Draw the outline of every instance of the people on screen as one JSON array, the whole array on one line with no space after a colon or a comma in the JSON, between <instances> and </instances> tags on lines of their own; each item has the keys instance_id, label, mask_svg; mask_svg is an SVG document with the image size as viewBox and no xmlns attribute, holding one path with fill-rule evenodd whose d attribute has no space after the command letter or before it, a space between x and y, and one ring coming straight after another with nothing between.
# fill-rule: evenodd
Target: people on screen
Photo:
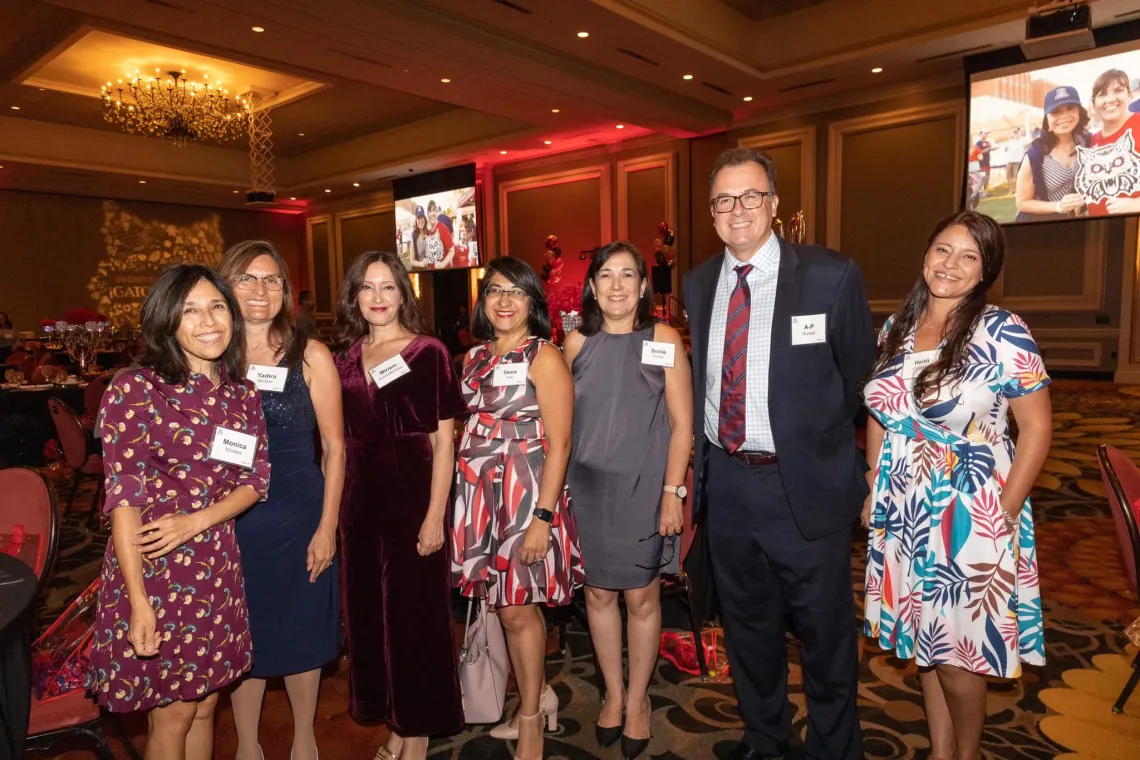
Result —
<instances>
[{"instance_id":1,"label":"people on screen","mask_svg":"<svg viewBox=\"0 0 1140 760\"><path fill-rule=\"evenodd\" d=\"M1111 69L1101 74L1094 82L1092 92L1093 112L1101 126L1091 137L1088 148L1079 150L1079 167L1076 185L1077 191L1082 193L1091 216L1140 213L1140 113L1131 112L1133 96L1128 75L1119 69Z\"/></svg>"},{"instance_id":2,"label":"people on screen","mask_svg":"<svg viewBox=\"0 0 1140 760\"><path fill-rule=\"evenodd\" d=\"M1005 247L1002 230L991 217L962 211L943 219L931 233L919 277L900 310L882 327L874 370L862 393L869 411L866 451L870 492L864 504L861 521L869 528L864 631L878 646L918 665L933 757L977 760L987 710L985 677L1018 678L1023 664L1044 665L1043 624L1032 515L1028 496L1050 447L1052 422L1047 376L1035 342L1019 316L987 303L987 291L1001 273ZM1018 428L1016 452L1007 415L1012 409Z\"/></svg>"},{"instance_id":3,"label":"people on screen","mask_svg":"<svg viewBox=\"0 0 1140 760\"><path fill-rule=\"evenodd\" d=\"M1032 142L1018 171L1015 195L1019 222L1066 218L1080 213L1085 204L1085 197L1073 189L1078 167L1077 149L1088 144L1088 131L1089 117L1075 88L1062 86L1049 91L1045 96L1041 136Z\"/></svg>"}]
</instances>

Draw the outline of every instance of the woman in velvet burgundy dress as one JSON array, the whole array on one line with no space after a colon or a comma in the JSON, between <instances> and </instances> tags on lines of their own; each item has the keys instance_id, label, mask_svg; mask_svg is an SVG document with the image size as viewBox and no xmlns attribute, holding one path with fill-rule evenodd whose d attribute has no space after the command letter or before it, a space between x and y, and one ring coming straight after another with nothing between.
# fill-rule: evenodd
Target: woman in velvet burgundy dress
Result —
<instances>
[{"instance_id":1,"label":"woman in velvet burgundy dress","mask_svg":"<svg viewBox=\"0 0 1140 760\"><path fill-rule=\"evenodd\" d=\"M349 654L350 713L359 723L386 723L393 735L376 753L377 760L420 760L426 756L429 735L457 733L464 724L450 612L450 577L444 523L454 465L454 419L468 412L446 348L438 339L421 334L422 320L407 273L396 255L382 251L360 255L345 275L336 318L334 356L341 381L347 455L345 482L339 525L341 548L343 603Z\"/></svg>"}]
</instances>

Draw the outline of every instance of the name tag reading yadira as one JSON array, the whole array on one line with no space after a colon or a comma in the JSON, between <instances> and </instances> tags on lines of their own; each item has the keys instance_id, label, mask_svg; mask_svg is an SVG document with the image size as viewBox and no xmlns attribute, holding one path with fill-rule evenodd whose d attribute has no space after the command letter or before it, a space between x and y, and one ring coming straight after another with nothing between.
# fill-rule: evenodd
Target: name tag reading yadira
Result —
<instances>
[{"instance_id":1,"label":"name tag reading yadira","mask_svg":"<svg viewBox=\"0 0 1140 760\"><path fill-rule=\"evenodd\" d=\"M826 313L791 317L792 346L823 343L826 341Z\"/></svg>"},{"instance_id":2,"label":"name tag reading yadira","mask_svg":"<svg viewBox=\"0 0 1140 760\"><path fill-rule=\"evenodd\" d=\"M402 355L398 354L374 367L369 372L377 388L381 388L398 378L410 372L410 369Z\"/></svg>"},{"instance_id":3,"label":"name tag reading yadira","mask_svg":"<svg viewBox=\"0 0 1140 760\"><path fill-rule=\"evenodd\" d=\"M208 458L214 461L219 461L239 466L249 470L253 469L257 446L257 438L253 435L233 430L219 425L215 427Z\"/></svg>"},{"instance_id":4,"label":"name tag reading yadira","mask_svg":"<svg viewBox=\"0 0 1140 760\"><path fill-rule=\"evenodd\" d=\"M912 379L917 377L923 369L932 364L939 358L940 352L939 348L927 351L907 354L904 356L903 371L903 378Z\"/></svg>"},{"instance_id":5,"label":"name tag reading yadira","mask_svg":"<svg viewBox=\"0 0 1140 760\"><path fill-rule=\"evenodd\" d=\"M644 364L673 368L675 361L675 345L672 343L644 340L641 361Z\"/></svg>"},{"instance_id":6,"label":"name tag reading yadira","mask_svg":"<svg viewBox=\"0 0 1140 760\"><path fill-rule=\"evenodd\" d=\"M259 390L263 392L283 392L288 374L288 368L263 365L250 364L247 373L247 379L252 380Z\"/></svg>"},{"instance_id":7,"label":"name tag reading yadira","mask_svg":"<svg viewBox=\"0 0 1140 760\"><path fill-rule=\"evenodd\" d=\"M528 362L508 362L498 364L495 368L492 379L493 386L514 386L526 384L528 372Z\"/></svg>"}]
</instances>

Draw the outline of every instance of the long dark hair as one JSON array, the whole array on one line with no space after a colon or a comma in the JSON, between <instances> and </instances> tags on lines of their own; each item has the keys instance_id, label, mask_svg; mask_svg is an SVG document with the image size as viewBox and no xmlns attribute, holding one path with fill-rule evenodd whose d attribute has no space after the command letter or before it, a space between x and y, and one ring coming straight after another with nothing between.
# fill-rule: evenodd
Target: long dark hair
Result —
<instances>
[{"instance_id":1,"label":"long dark hair","mask_svg":"<svg viewBox=\"0 0 1140 760\"><path fill-rule=\"evenodd\" d=\"M921 399L932 389L940 387L946 379L957 382L964 378L967 367L968 349L979 319L986 307L988 289L1001 273L1006 247L1004 235L1000 227L992 218L974 211L962 211L943 218L935 227L927 243L925 257L940 234L953 225L963 225L982 256L982 277L978 284L954 306L947 318L944 346L937 361L923 369L915 379L914 398ZM921 273L907 296L886 337L881 341L872 374L879 374L897 357L927 306L929 299L929 287Z\"/></svg>"},{"instance_id":2,"label":"long dark hair","mask_svg":"<svg viewBox=\"0 0 1140 760\"><path fill-rule=\"evenodd\" d=\"M225 301L231 317L231 336L229 344L217 361L225 370L230 380L237 381L244 377L244 324L238 304L228 283L216 272L205 266L193 264L180 264L169 267L157 277L144 300L140 316L141 347L135 359L138 365L151 368L167 383L177 385L186 382L190 374L190 367L183 348L178 341L177 332L181 324L184 303L191 290L201 281L207 281L219 290Z\"/></svg>"},{"instance_id":3,"label":"long dark hair","mask_svg":"<svg viewBox=\"0 0 1140 760\"><path fill-rule=\"evenodd\" d=\"M12 329L13 325L8 315L4 312L0 312L0 329Z\"/></svg>"},{"instance_id":4,"label":"long dark hair","mask_svg":"<svg viewBox=\"0 0 1140 760\"><path fill-rule=\"evenodd\" d=\"M1072 133L1074 144L1083 147L1087 147L1090 141L1090 136L1087 128L1090 122L1090 117L1084 106L1078 104L1079 116L1078 122ZM1040 137L1034 140L1044 153L1049 153L1059 142L1058 137L1049 129L1048 114L1043 117Z\"/></svg>"},{"instance_id":5,"label":"long dark hair","mask_svg":"<svg viewBox=\"0 0 1140 760\"><path fill-rule=\"evenodd\" d=\"M507 256L501 256L489 262L485 274L480 283L479 294L472 317L472 333L477 339L485 341L494 339L496 335L494 328L486 314L486 291L494 274L500 274L527 294L529 303L528 320L528 334L549 340L552 334L548 303L540 280L532 267L523 260Z\"/></svg>"},{"instance_id":6,"label":"long dark hair","mask_svg":"<svg viewBox=\"0 0 1140 760\"><path fill-rule=\"evenodd\" d=\"M618 240L604 246L595 251L585 278L581 301L582 311L582 324L578 329L581 334L588 337L594 335L603 327L604 315L598 303L594 287L594 281L601 269L610 258L617 254L628 253L634 260L640 281L645 283L645 290L638 299L634 326L633 330L642 330L654 325L656 321L653 315L653 294L645 259L637 247L629 241Z\"/></svg>"},{"instance_id":7,"label":"long dark hair","mask_svg":"<svg viewBox=\"0 0 1140 760\"><path fill-rule=\"evenodd\" d=\"M272 320L269 328L268 343L276 354L281 354L288 368L294 368L304 354L308 337L299 331L293 313L293 294L287 264L270 242L262 240L249 240L237 244L228 249L223 256L218 271L236 291L237 287L235 280L239 275L244 274L253 260L260 256L268 256L275 261L284 280L281 308Z\"/></svg>"},{"instance_id":8,"label":"long dark hair","mask_svg":"<svg viewBox=\"0 0 1140 760\"><path fill-rule=\"evenodd\" d=\"M409 275L397 255L386 251L369 251L360 255L347 270L340 291L333 331L333 351L346 352L358 339L369 333L369 324L361 312L358 300L367 270L373 263L383 263L390 269L400 294L401 301L397 314L399 324L407 331L413 334L424 333L424 322Z\"/></svg>"}]
</instances>

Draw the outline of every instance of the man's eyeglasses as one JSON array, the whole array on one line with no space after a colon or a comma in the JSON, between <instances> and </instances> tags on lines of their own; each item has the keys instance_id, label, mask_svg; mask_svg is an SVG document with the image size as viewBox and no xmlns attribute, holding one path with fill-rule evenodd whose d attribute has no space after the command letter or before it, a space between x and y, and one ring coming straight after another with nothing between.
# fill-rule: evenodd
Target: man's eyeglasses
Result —
<instances>
[{"instance_id":1,"label":"man's eyeglasses","mask_svg":"<svg viewBox=\"0 0 1140 760\"><path fill-rule=\"evenodd\" d=\"M485 292L487 299L496 299L505 295L511 300L521 300L527 297L526 291L519 289L504 289L497 286L492 286L487 288Z\"/></svg>"},{"instance_id":2,"label":"man's eyeglasses","mask_svg":"<svg viewBox=\"0 0 1140 760\"><path fill-rule=\"evenodd\" d=\"M663 562L656 566L646 566L639 564L634 565L639 568L651 571L655 571L664 569L670 565L676 552L676 541L678 535L663 537L657 532L643 538L639 539L639 543L652 540L656 538L663 538L668 548L668 558L664 558L665 553L663 549Z\"/></svg>"},{"instance_id":3,"label":"man's eyeglasses","mask_svg":"<svg viewBox=\"0 0 1140 760\"><path fill-rule=\"evenodd\" d=\"M749 191L739 196L725 195L717 196L710 201L710 206L716 213L725 214L733 211L738 200L743 209L751 210L762 206L767 196L775 195L769 191Z\"/></svg>"},{"instance_id":4,"label":"man's eyeglasses","mask_svg":"<svg viewBox=\"0 0 1140 760\"><path fill-rule=\"evenodd\" d=\"M234 282L237 288L243 290L251 290L259 280L263 282L267 290L274 291L278 291L283 288L286 278L280 275L257 276L243 273L238 275L234 278Z\"/></svg>"}]
</instances>

